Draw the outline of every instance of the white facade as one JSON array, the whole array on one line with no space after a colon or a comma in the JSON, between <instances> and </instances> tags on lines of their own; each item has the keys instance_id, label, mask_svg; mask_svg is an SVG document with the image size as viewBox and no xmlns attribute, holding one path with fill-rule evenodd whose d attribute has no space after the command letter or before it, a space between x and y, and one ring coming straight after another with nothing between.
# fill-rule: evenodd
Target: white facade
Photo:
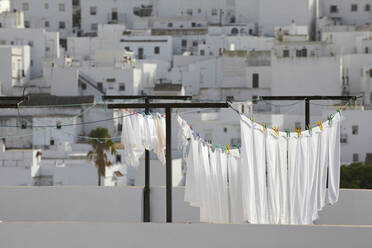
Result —
<instances>
[{"instance_id":1,"label":"white facade","mask_svg":"<svg viewBox=\"0 0 372 248\"><path fill-rule=\"evenodd\" d=\"M40 150L32 149L19 149L6 150L5 146L1 141L0 148L0 185L28 186L32 186L33 182L32 178L36 175L39 168L40 160Z\"/></svg>"},{"instance_id":2,"label":"white facade","mask_svg":"<svg viewBox=\"0 0 372 248\"><path fill-rule=\"evenodd\" d=\"M357 0L353 1L341 0L325 0L320 2L320 16L325 16L335 20L340 20L341 23L345 25L353 25L371 23L372 5L371 1L367 0Z\"/></svg>"},{"instance_id":3,"label":"white facade","mask_svg":"<svg viewBox=\"0 0 372 248\"><path fill-rule=\"evenodd\" d=\"M51 33L47 32L43 29L32 29L4 28L0 28L0 43L4 45L26 45L30 46L31 54L31 70L31 78L36 78L42 76L43 66L44 60L50 60L59 57L59 37L58 33Z\"/></svg>"},{"instance_id":4,"label":"white facade","mask_svg":"<svg viewBox=\"0 0 372 248\"><path fill-rule=\"evenodd\" d=\"M81 12L81 26L83 33L89 33L91 32L96 33L98 28L98 24L116 24L118 23L127 25L128 27L132 27L133 24L134 8L143 5L149 5L151 1L147 0L127 0L123 1L111 0L104 1L98 0L80 0Z\"/></svg>"},{"instance_id":5,"label":"white facade","mask_svg":"<svg viewBox=\"0 0 372 248\"><path fill-rule=\"evenodd\" d=\"M0 68L1 95L13 95L14 87L18 87L23 86L24 83L27 82L30 77L30 50L29 46L0 46L0 58L2 66Z\"/></svg>"},{"instance_id":6,"label":"white facade","mask_svg":"<svg viewBox=\"0 0 372 248\"><path fill-rule=\"evenodd\" d=\"M0 3L0 13L9 11L10 9L10 0L1 0Z\"/></svg>"},{"instance_id":7,"label":"white facade","mask_svg":"<svg viewBox=\"0 0 372 248\"><path fill-rule=\"evenodd\" d=\"M72 0L63 0L53 1L49 0L45 1L35 0L11 0L11 10L23 11L24 13L25 26L28 28L45 29L50 32L59 32L61 38L65 38L72 34L72 20L73 16L72 7Z\"/></svg>"},{"instance_id":8,"label":"white facade","mask_svg":"<svg viewBox=\"0 0 372 248\"><path fill-rule=\"evenodd\" d=\"M14 11L12 12L9 11L3 12L0 11L0 27L3 28L24 28L24 16L23 12Z\"/></svg>"}]
</instances>

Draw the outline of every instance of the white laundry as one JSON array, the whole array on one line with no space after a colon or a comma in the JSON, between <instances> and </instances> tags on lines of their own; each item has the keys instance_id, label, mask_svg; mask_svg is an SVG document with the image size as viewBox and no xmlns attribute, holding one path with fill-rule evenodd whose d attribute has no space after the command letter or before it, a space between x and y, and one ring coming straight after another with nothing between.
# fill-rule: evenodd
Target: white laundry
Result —
<instances>
[{"instance_id":1,"label":"white laundry","mask_svg":"<svg viewBox=\"0 0 372 248\"><path fill-rule=\"evenodd\" d=\"M221 149L216 150L217 156L217 169L218 187L218 191L219 217L220 223L229 223L229 208L228 187L228 165L231 163L238 163L239 154L237 150L231 150L231 156L227 156L226 152L223 152Z\"/></svg>"},{"instance_id":2,"label":"white laundry","mask_svg":"<svg viewBox=\"0 0 372 248\"><path fill-rule=\"evenodd\" d=\"M341 118L340 113L336 113L333 118L328 127L329 147L329 160L328 181L327 202L332 205L338 201L339 194L340 176L340 125Z\"/></svg>"},{"instance_id":3,"label":"white laundry","mask_svg":"<svg viewBox=\"0 0 372 248\"><path fill-rule=\"evenodd\" d=\"M254 159L253 152L254 154L253 145L253 122L246 117L242 115L240 123L241 125L241 162L240 160L241 168L241 174L242 196L243 216L243 220L252 223L258 223L256 203L254 168Z\"/></svg>"},{"instance_id":4,"label":"white laundry","mask_svg":"<svg viewBox=\"0 0 372 248\"><path fill-rule=\"evenodd\" d=\"M242 171L242 167L240 163L239 152L238 150L231 150L231 156L228 156L228 173L229 195L230 219L231 223L243 223L244 215L242 197L243 196L242 191L242 176L241 178Z\"/></svg>"}]
</instances>

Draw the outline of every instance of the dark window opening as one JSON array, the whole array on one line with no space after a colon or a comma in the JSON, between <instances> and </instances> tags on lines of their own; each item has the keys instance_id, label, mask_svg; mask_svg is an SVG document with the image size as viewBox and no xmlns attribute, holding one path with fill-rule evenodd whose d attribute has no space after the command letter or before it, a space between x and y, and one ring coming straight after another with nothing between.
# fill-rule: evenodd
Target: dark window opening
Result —
<instances>
[{"instance_id":1,"label":"dark window opening","mask_svg":"<svg viewBox=\"0 0 372 248\"><path fill-rule=\"evenodd\" d=\"M259 88L259 75L258 73L254 73L252 76L252 88Z\"/></svg>"},{"instance_id":2,"label":"dark window opening","mask_svg":"<svg viewBox=\"0 0 372 248\"><path fill-rule=\"evenodd\" d=\"M159 54L160 52L160 47L154 47L154 54Z\"/></svg>"},{"instance_id":3,"label":"dark window opening","mask_svg":"<svg viewBox=\"0 0 372 248\"><path fill-rule=\"evenodd\" d=\"M330 12L333 13L337 13L338 11L338 6L336 5L331 5L330 8Z\"/></svg>"}]
</instances>

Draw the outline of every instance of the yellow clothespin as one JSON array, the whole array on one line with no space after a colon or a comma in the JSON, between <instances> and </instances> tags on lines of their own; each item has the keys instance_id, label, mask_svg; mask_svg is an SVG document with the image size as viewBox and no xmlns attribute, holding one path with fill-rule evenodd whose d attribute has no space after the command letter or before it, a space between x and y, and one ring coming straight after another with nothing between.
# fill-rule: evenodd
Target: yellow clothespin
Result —
<instances>
[{"instance_id":1,"label":"yellow clothespin","mask_svg":"<svg viewBox=\"0 0 372 248\"><path fill-rule=\"evenodd\" d=\"M300 137L302 132L302 128L296 128L296 133L297 131L298 139Z\"/></svg>"},{"instance_id":2,"label":"yellow clothespin","mask_svg":"<svg viewBox=\"0 0 372 248\"><path fill-rule=\"evenodd\" d=\"M226 148L228 152L228 155L232 154L231 153L228 145L227 144Z\"/></svg>"},{"instance_id":3,"label":"yellow clothespin","mask_svg":"<svg viewBox=\"0 0 372 248\"><path fill-rule=\"evenodd\" d=\"M277 135L278 137L279 135L279 126L275 127L273 127L273 129Z\"/></svg>"},{"instance_id":4,"label":"yellow clothespin","mask_svg":"<svg viewBox=\"0 0 372 248\"><path fill-rule=\"evenodd\" d=\"M261 124L263 128L264 132L266 132L266 127L264 122L261 123Z\"/></svg>"},{"instance_id":5,"label":"yellow clothespin","mask_svg":"<svg viewBox=\"0 0 372 248\"><path fill-rule=\"evenodd\" d=\"M252 122L255 122L255 119L252 115Z\"/></svg>"},{"instance_id":6,"label":"yellow clothespin","mask_svg":"<svg viewBox=\"0 0 372 248\"><path fill-rule=\"evenodd\" d=\"M319 121L316 123L318 127L319 127L322 132L323 128L322 123L323 122Z\"/></svg>"}]
</instances>

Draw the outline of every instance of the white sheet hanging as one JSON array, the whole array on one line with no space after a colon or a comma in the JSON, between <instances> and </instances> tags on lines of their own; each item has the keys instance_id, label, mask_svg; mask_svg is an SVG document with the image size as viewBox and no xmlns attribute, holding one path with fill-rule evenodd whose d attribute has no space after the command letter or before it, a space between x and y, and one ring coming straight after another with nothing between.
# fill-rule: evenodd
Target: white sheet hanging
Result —
<instances>
[{"instance_id":1,"label":"white sheet hanging","mask_svg":"<svg viewBox=\"0 0 372 248\"><path fill-rule=\"evenodd\" d=\"M229 194L230 220L231 223L243 223L244 217L243 205L242 198L243 194L242 193L242 185L243 185L242 181L243 177L241 177L242 173L242 167L240 163L239 152L238 150L231 150L231 154L228 158L228 172Z\"/></svg>"}]
</instances>

